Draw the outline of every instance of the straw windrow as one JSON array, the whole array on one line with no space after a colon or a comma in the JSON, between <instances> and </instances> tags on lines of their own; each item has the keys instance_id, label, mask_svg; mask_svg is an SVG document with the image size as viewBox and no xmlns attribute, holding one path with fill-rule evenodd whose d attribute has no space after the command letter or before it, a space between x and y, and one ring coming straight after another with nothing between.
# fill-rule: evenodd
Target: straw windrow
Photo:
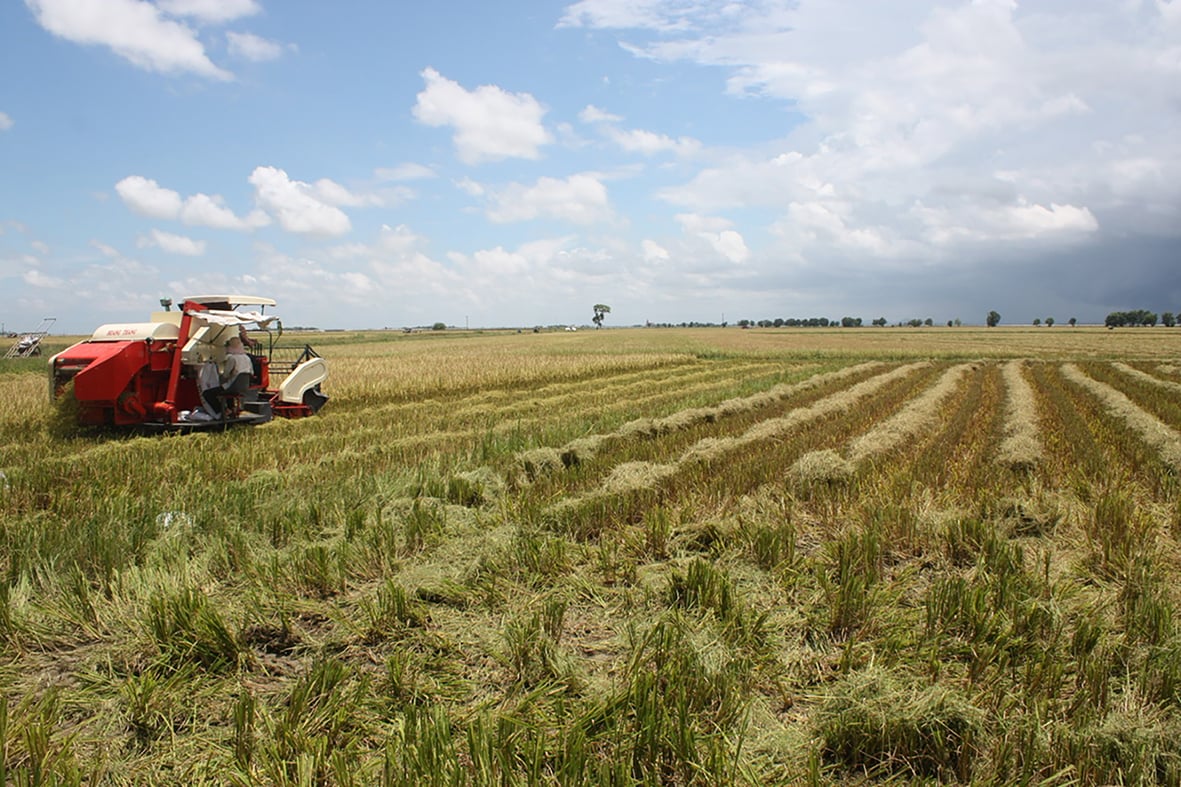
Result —
<instances>
[{"instance_id":1,"label":"straw windrow","mask_svg":"<svg viewBox=\"0 0 1181 787\"><path fill-rule=\"evenodd\" d=\"M784 383L746 397L731 398L712 406L688 408L660 418L642 418L627 422L613 432L584 436L569 442L556 450L562 461L538 463L534 451L526 452L518 457L518 463L525 470L523 480L530 481L545 473L590 460L600 450L613 443L649 439L688 429L703 423L712 423L722 418L770 406L790 397L823 385L858 375L883 365L875 361L854 365L831 372L818 374L796 383ZM702 444L700 453L710 455L714 452Z\"/></svg>"},{"instance_id":2,"label":"straw windrow","mask_svg":"<svg viewBox=\"0 0 1181 787\"><path fill-rule=\"evenodd\" d=\"M1039 437L1035 400L1033 390L1022 372L1024 361L1016 361L1003 364L1003 375L1007 391L1004 437L997 455L997 461L1015 470L1027 470L1035 467L1043 460L1043 450Z\"/></svg>"},{"instance_id":3,"label":"straw windrow","mask_svg":"<svg viewBox=\"0 0 1181 787\"><path fill-rule=\"evenodd\" d=\"M1061 367L1064 377L1086 389L1103 402L1109 412L1119 417L1149 445L1156 451L1164 463L1175 469L1181 469L1181 435L1151 414L1145 411L1120 391L1087 375L1075 365L1067 363Z\"/></svg>"},{"instance_id":4,"label":"straw windrow","mask_svg":"<svg viewBox=\"0 0 1181 787\"><path fill-rule=\"evenodd\" d=\"M1111 366L1128 376L1139 381L1143 382L1181 394L1181 383L1168 380L1163 380L1121 362L1113 362ZM1160 367L1163 371L1167 371L1167 367Z\"/></svg>"},{"instance_id":5,"label":"straw windrow","mask_svg":"<svg viewBox=\"0 0 1181 787\"><path fill-rule=\"evenodd\" d=\"M915 436L931 427L938 419L939 409L942 404L957 388L961 379L973 366L969 364L961 364L948 369L933 386L916 398L902 410L850 444L847 458L856 465L869 457L887 452L907 439Z\"/></svg>"},{"instance_id":6,"label":"straw windrow","mask_svg":"<svg viewBox=\"0 0 1181 787\"><path fill-rule=\"evenodd\" d=\"M631 463L618 467L600 487L579 498L568 498L555 505L554 509L576 508L595 498L653 487L661 481L676 474L681 468L693 463L709 463L761 442L780 437L809 422L831 413L848 409L859 400L871 395L892 382L907 377L919 369L930 365L926 362L919 362L899 367L824 398L810 406L794 410L784 416L760 421L740 436L724 438L705 438L697 442L672 462L662 464L646 463ZM637 469L633 464L644 466Z\"/></svg>"}]
</instances>

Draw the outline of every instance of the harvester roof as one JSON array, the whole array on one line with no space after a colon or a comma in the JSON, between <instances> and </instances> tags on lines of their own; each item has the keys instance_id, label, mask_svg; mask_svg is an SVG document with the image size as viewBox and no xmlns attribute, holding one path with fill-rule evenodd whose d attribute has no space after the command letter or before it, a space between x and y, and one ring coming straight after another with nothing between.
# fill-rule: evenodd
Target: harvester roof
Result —
<instances>
[{"instance_id":1,"label":"harvester roof","mask_svg":"<svg viewBox=\"0 0 1181 787\"><path fill-rule=\"evenodd\" d=\"M216 304L228 304L231 309L241 305L275 306L277 301L265 297L236 294L222 294L218 295L208 295L186 296L183 301L189 301L208 306Z\"/></svg>"}]
</instances>

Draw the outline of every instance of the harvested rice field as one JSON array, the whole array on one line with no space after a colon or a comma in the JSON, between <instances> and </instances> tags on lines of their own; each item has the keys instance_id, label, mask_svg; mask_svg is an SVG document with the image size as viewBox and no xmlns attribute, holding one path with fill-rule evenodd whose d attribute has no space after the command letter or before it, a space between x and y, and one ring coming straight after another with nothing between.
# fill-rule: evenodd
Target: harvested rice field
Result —
<instances>
[{"instance_id":1,"label":"harvested rice field","mask_svg":"<svg viewBox=\"0 0 1181 787\"><path fill-rule=\"evenodd\" d=\"M552 333L329 334L309 338L330 364L329 403L317 417L215 433L154 437L74 430L46 400L44 360L0 366L7 404L0 414L0 782L17 784L306 785L1027 783L1084 785L1181 784L1181 331L1050 328L634 329Z\"/></svg>"}]
</instances>

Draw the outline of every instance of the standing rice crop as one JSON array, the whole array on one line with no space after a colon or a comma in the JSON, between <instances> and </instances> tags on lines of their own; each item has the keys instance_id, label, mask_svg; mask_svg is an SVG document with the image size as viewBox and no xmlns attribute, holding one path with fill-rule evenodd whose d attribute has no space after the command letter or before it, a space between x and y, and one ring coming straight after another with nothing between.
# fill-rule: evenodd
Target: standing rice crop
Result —
<instances>
[{"instance_id":1,"label":"standing rice crop","mask_svg":"<svg viewBox=\"0 0 1181 787\"><path fill-rule=\"evenodd\" d=\"M1061 367L1064 377L1087 390L1102 402L1108 411L1121 419L1151 447L1156 451L1164 463L1175 469L1181 469L1181 435L1158 419L1140 407L1120 391L1087 375L1075 365L1067 363Z\"/></svg>"}]
</instances>

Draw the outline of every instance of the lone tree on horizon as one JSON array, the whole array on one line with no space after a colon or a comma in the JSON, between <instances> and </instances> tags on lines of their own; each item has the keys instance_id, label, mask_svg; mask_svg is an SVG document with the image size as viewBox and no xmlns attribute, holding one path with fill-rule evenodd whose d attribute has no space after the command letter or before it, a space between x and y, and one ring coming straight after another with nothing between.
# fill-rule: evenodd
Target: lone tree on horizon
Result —
<instances>
[{"instance_id":1,"label":"lone tree on horizon","mask_svg":"<svg viewBox=\"0 0 1181 787\"><path fill-rule=\"evenodd\" d=\"M602 323L605 315L611 312L611 307L604 304L597 304L593 306L594 316L592 321L596 324L596 328L601 328Z\"/></svg>"},{"instance_id":2,"label":"lone tree on horizon","mask_svg":"<svg viewBox=\"0 0 1181 787\"><path fill-rule=\"evenodd\" d=\"M1000 324L1001 315L994 310L988 313L986 320L986 325L989 327L995 327Z\"/></svg>"}]
</instances>

